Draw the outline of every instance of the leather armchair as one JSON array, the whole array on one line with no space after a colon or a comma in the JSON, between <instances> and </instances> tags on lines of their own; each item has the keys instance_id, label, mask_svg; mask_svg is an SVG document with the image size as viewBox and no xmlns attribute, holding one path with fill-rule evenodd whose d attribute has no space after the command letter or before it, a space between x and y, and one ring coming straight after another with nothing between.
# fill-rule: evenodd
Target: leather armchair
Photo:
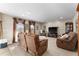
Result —
<instances>
[{"instance_id":1,"label":"leather armchair","mask_svg":"<svg viewBox=\"0 0 79 59\"><path fill-rule=\"evenodd\" d=\"M48 44L48 40L46 39L44 39L40 41L39 36L37 35L28 33L26 36L27 39L26 40L28 48L28 52L32 53L34 55L39 55L39 56L43 54L47 49Z\"/></svg>"},{"instance_id":2,"label":"leather armchair","mask_svg":"<svg viewBox=\"0 0 79 59\"><path fill-rule=\"evenodd\" d=\"M25 35L26 34L22 32L18 34L18 37L20 45L26 52L27 50L27 45Z\"/></svg>"},{"instance_id":3,"label":"leather armchair","mask_svg":"<svg viewBox=\"0 0 79 59\"><path fill-rule=\"evenodd\" d=\"M77 34L73 32L68 33L69 37L67 38L63 37L62 39L59 37L58 37L56 42L57 46L57 47L65 49L74 51L77 47L78 42L77 38Z\"/></svg>"}]
</instances>

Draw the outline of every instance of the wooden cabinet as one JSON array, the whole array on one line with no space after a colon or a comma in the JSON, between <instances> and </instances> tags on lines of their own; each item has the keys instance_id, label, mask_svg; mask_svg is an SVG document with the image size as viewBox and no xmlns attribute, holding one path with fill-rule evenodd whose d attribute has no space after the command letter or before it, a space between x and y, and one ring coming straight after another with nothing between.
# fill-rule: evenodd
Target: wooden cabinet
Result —
<instances>
[{"instance_id":1,"label":"wooden cabinet","mask_svg":"<svg viewBox=\"0 0 79 59\"><path fill-rule=\"evenodd\" d=\"M65 25L66 26L65 31L68 32L73 31L73 23L71 22L66 22Z\"/></svg>"}]
</instances>

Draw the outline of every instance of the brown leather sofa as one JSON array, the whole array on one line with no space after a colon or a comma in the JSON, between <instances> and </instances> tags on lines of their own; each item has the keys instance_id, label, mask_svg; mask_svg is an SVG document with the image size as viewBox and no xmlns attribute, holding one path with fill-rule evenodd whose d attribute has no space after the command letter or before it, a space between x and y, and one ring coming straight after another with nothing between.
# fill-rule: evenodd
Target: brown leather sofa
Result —
<instances>
[{"instance_id":1,"label":"brown leather sofa","mask_svg":"<svg viewBox=\"0 0 79 59\"><path fill-rule=\"evenodd\" d=\"M26 51L27 51L27 45L25 35L26 34L22 32L18 34L19 42L21 47Z\"/></svg>"},{"instance_id":2,"label":"brown leather sofa","mask_svg":"<svg viewBox=\"0 0 79 59\"><path fill-rule=\"evenodd\" d=\"M38 55L39 56L43 54L47 49L48 44L48 40L46 39L44 39L40 41L39 36L34 34L28 33L26 36L27 39L26 40L28 48L28 52L29 52L33 55Z\"/></svg>"},{"instance_id":3,"label":"brown leather sofa","mask_svg":"<svg viewBox=\"0 0 79 59\"><path fill-rule=\"evenodd\" d=\"M69 50L73 51L76 50L78 42L77 39L77 34L73 32L69 32L68 35L70 36L67 38L63 37L62 39L59 37L58 37L56 42L57 46L57 47Z\"/></svg>"}]
</instances>

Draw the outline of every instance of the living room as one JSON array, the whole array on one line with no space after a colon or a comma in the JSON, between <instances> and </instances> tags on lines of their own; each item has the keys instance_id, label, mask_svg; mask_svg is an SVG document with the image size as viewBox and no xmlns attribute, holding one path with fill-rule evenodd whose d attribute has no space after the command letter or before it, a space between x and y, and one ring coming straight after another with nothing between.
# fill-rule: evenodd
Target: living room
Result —
<instances>
[{"instance_id":1,"label":"living room","mask_svg":"<svg viewBox=\"0 0 79 59\"><path fill-rule=\"evenodd\" d=\"M48 4L49 3L45 4L30 4L32 3L26 4L28 3L23 4L19 4L15 3L17 4L0 4L0 11L1 9L0 18L0 22L1 20L0 25L1 23L0 28L1 28L0 30L0 34L1 42L0 42L1 44L3 39L5 43L6 41L7 43L8 44L4 44L1 46L0 53L1 51L0 55L5 55L16 56L20 56L18 55L23 56L21 55L26 56L38 55L49 56L77 56L78 54L77 50L79 49L76 47L78 44L79 43L75 39L75 44L69 41L69 43L66 47L61 41L61 43L58 43L62 40L65 40L63 39L60 40L59 37L63 38L62 37L63 35L66 36L68 36L64 34L70 34L68 33L72 32L77 33L77 19L76 8L77 4L75 3L68 3L64 4L66 3L60 4L62 3L58 3L52 4L54 3ZM33 40L35 41L35 39L32 39L34 38L39 38L37 39L43 43L41 43L37 44L38 42L33 42ZM42 49L40 46L38 50L37 48L39 44L43 45L42 46ZM73 49L77 51L69 51L75 47L77 48ZM33 35L31 34L36 35L35 37L31 38L32 37L29 36ZM69 45L73 45L73 47L69 46ZM31 43L30 38L32 41ZM58 46L61 45L62 47ZM32 44L35 43L35 45ZM68 49L67 46L69 47ZM36 50L37 52L34 51ZM70 33L72 34L74 33ZM69 35L68 37L70 37ZM64 45L64 49L63 47ZM43 39L43 42L42 41ZM44 45L46 46L43 46ZM3 48L4 47L6 48ZM33 49L34 48L36 49Z\"/></svg>"}]
</instances>

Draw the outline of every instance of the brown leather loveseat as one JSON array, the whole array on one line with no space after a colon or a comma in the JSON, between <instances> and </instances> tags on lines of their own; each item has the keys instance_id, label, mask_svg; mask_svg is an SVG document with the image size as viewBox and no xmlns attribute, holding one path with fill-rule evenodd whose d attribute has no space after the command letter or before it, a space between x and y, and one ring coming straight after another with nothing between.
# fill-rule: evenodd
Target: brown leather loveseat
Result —
<instances>
[{"instance_id":1,"label":"brown leather loveseat","mask_svg":"<svg viewBox=\"0 0 79 59\"><path fill-rule=\"evenodd\" d=\"M19 42L21 47L26 51L27 51L27 45L25 35L27 35L23 32L20 32L18 35Z\"/></svg>"},{"instance_id":2,"label":"brown leather loveseat","mask_svg":"<svg viewBox=\"0 0 79 59\"><path fill-rule=\"evenodd\" d=\"M69 50L73 50L72 51L76 49L77 47L78 42L77 39L77 34L73 32L70 32L68 33L69 37L68 38L64 37L62 38L58 37L56 42L57 46L57 47Z\"/></svg>"}]
</instances>

